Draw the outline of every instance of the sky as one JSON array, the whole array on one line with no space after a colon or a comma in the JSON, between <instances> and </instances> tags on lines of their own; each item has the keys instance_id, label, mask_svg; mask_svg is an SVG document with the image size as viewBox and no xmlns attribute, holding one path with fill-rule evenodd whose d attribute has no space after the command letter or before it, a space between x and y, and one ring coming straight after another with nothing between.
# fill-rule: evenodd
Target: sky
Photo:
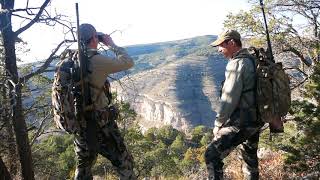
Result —
<instances>
[{"instance_id":1,"label":"sky","mask_svg":"<svg viewBox=\"0 0 320 180\"><path fill-rule=\"evenodd\" d=\"M57 12L67 16L65 19L72 21L75 26L76 18L75 3L79 4L80 23L90 23L95 26L97 30L109 34L115 30L122 30L114 32L111 36L116 44L121 46L169 41L188 38L205 35L217 35L223 31L223 22L227 14L231 12L235 13L241 10L249 9L250 5L247 0L223 0L219 1L215 0L80 0L53 0L48 8L49 13ZM31 50L27 53L17 54L25 62L29 62L41 60L47 58L52 50L65 38L64 30L61 26L49 27L42 25L36 25L21 34L21 38L28 43L27 47ZM15 30L25 23L17 18L13 18L13 29ZM16 0L15 4L15 8L22 8L26 6L26 1ZM42 0L29 0L29 6L38 7Z\"/></svg>"}]
</instances>

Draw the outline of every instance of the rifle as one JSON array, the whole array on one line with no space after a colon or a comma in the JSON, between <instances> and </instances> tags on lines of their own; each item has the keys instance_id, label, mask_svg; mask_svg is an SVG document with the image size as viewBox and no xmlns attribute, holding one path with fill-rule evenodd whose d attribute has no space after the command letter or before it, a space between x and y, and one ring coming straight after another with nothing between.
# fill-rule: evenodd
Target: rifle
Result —
<instances>
[{"instance_id":1,"label":"rifle","mask_svg":"<svg viewBox=\"0 0 320 180\"><path fill-rule=\"evenodd\" d=\"M78 105L79 105L81 109L79 115L81 116L78 118L85 118L86 126L86 132L85 134L87 138L88 147L93 151L97 150L98 141L97 143L97 125L94 112L94 109L88 107L92 106L91 92L90 90L88 78L89 73L88 66L89 60L88 62L88 57L86 45L86 42L81 41L79 25L79 14L78 3L76 3L76 9L77 27L78 59L80 74L80 80L81 96L80 94Z\"/></svg>"},{"instance_id":2,"label":"rifle","mask_svg":"<svg viewBox=\"0 0 320 180\"><path fill-rule=\"evenodd\" d=\"M265 28L267 39L268 47L266 52L269 53L268 58L273 62L275 62L273 55L272 49L271 42L269 35L269 34L266 18L264 8L263 0L260 0L260 4L264 20Z\"/></svg>"},{"instance_id":3,"label":"rifle","mask_svg":"<svg viewBox=\"0 0 320 180\"><path fill-rule=\"evenodd\" d=\"M87 52L84 42L82 42L80 38L79 26L79 16L78 3L76 3L76 12L77 22L77 26L78 52L79 59L80 73L80 79L81 89L82 99L81 106L83 110L87 107L85 106L91 104L91 100L90 97L88 97L90 94L90 90L88 84L85 80L88 74L88 63L86 62Z\"/></svg>"},{"instance_id":4,"label":"rifle","mask_svg":"<svg viewBox=\"0 0 320 180\"><path fill-rule=\"evenodd\" d=\"M265 28L267 38L268 48L267 46L266 56L267 60L269 60L273 63L275 63L275 62L272 50L271 41L269 35L269 33L266 18L264 8L263 0L260 0L260 4L264 20ZM282 118L278 113L278 115L273 117L272 121L269 122L269 127L271 134L270 132L269 136L270 141L272 138L271 133L282 133L284 132L284 128ZM286 90L283 87L287 87L290 91L289 83L289 79L285 84L282 80L281 83L282 83L282 89L279 88L274 85L276 81L275 78L280 78L275 76L270 79L270 80L272 83L272 89L274 88L278 88L276 92L277 92L280 90ZM285 74L284 70L282 69L283 75L284 74ZM274 103L275 102L273 98L273 105ZM282 65L281 63L280 67L282 68ZM279 71L278 72L278 74L281 74ZM277 64L279 65L279 63L276 63ZM272 96L274 96L273 93ZM273 90L272 93L274 92ZM289 104L291 103L286 103Z\"/></svg>"}]
</instances>

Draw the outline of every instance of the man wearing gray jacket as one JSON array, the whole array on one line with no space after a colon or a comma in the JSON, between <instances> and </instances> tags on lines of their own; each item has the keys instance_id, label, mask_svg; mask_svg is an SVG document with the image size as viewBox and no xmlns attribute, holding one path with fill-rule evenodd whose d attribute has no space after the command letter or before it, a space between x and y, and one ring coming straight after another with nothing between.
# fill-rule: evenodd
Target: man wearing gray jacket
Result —
<instances>
[{"instance_id":1,"label":"man wearing gray jacket","mask_svg":"<svg viewBox=\"0 0 320 180\"><path fill-rule=\"evenodd\" d=\"M259 137L259 130L263 125L262 121L257 118L255 94L255 68L254 64L247 49L242 48L241 36L236 30L228 30L219 35L217 40L212 43L211 46L218 47L218 51L223 54L225 58L229 59L226 68L224 86L223 84L220 100L220 105L215 122L213 131L214 137L212 141L209 145L205 153L205 158L209 179L223 179L223 159L234 149L239 145L241 145L241 153L244 164L243 168L244 177L247 179L258 179L259 177L257 152Z\"/></svg>"}]
</instances>

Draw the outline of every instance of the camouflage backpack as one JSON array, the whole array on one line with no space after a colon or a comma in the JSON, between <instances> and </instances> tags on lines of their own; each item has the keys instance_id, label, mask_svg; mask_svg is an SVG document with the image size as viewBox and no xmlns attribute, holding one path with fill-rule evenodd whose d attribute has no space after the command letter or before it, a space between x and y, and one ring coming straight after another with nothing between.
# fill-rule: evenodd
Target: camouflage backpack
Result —
<instances>
[{"instance_id":1,"label":"camouflage backpack","mask_svg":"<svg viewBox=\"0 0 320 180\"><path fill-rule=\"evenodd\" d=\"M52 92L53 118L55 123L58 128L72 134L79 132L82 128L86 127L86 121L81 114L81 106L80 108L81 97L80 70L77 51L69 49L62 53L60 58L61 60L57 65L56 71L54 75L54 81L52 87ZM110 105L112 98L110 88L110 84L107 79L103 88L96 87L89 83L89 87L99 89L99 93L105 93L109 103L108 110L110 118L116 119L118 113L114 106ZM87 58L89 59L99 53L93 52ZM95 109L95 106L93 104L88 106L88 109Z\"/></svg>"},{"instance_id":2,"label":"camouflage backpack","mask_svg":"<svg viewBox=\"0 0 320 180\"><path fill-rule=\"evenodd\" d=\"M283 68L282 63L278 62L279 63L272 62L263 48L258 49L251 47L248 49L254 58L250 58L252 61L255 60L257 80L256 78L256 93L255 93L257 104L257 108L259 115L263 122L269 123L271 128L272 124L281 122L281 117L285 116L288 112L291 104L291 94L289 77L288 76Z\"/></svg>"},{"instance_id":3,"label":"camouflage backpack","mask_svg":"<svg viewBox=\"0 0 320 180\"><path fill-rule=\"evenodd\" d=\"M66 50L60 57L61 61L57 65L56 71L54 75L54 80L52 88L52 98L53 112L54 116L53 118L57 128L61 129L69 133L76 133L80 128L82 123L86 123L81 121L77 120L76 111L76 102L77 94L80 94L79 90L81 89L76 87L80 85L79 80L77 80L80 75L79 67L77 61L77 52L74 50Z\"/></svg>"}]
</instances>

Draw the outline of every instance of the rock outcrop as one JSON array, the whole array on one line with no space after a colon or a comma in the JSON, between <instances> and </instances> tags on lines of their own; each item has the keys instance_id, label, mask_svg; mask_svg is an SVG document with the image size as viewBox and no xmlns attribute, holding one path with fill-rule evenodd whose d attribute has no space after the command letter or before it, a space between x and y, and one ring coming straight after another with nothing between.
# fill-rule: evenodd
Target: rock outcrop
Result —
<instances>
[{"instance_id":1,"label":"rock outcrop","mask_svg":"<svg viewBox=\"0 0 320 180\"><path fill-rule=\"evenodd\" d=\"M120 82L112 82L113 90L117 92L119 98L130 103L132 107L141 118L140 125L145 128L154 127L159 127L165 125L171 125L175 128L182 130L186 130L197 125L201 125L212 126L216 114L215 110L217 106L218 96L219 96L220 84L224 77L224 73L226 62L220 55L200 56L192 54L150 70L146 70L128 77L122 78Z\"/></svg>"}]
</instances>

